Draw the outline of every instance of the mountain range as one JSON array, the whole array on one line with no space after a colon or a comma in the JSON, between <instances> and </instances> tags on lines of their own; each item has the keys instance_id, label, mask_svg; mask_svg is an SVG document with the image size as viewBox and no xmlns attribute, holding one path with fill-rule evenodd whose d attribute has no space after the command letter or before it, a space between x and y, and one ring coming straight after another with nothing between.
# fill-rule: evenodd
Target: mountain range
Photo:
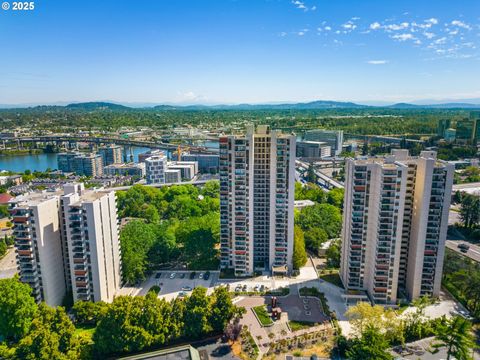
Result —
<instances>
[{"instance_id":1,"label":"mountain range","mask_svg":"<svg viewBox=\"0 0 480 360\"><path fill-rule=\"evenodd\" d=\"M92 111L101 110L122 110L124 111L138 109L151 109L163 111L182 110L311 110L334 109L369 109L367 108L403 109L480 109L480 104L469 103L465 102L452 102L429 104L398 103L390 105L366 105L349 102L319 100L310 102L298 103L262 104L213 105L173 105L167 104L151 106L134 107L110 102L85 102L73 103L65 105L46 105L36 106L4 105L0 104L0 109L15 108L15 109L30 108L42 109L43 108L62 108L76 110Z\"/></svg>"}]
</instances>

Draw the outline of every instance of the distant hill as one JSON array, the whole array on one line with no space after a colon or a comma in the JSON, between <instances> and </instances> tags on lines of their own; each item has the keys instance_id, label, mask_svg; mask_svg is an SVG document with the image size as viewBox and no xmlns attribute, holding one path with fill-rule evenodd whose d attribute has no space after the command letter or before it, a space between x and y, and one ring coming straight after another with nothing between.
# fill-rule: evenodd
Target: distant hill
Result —
<instances>
[{"instance_id":1,"label":"distant hill","mask_svg":"<svg viewBox=\"0 0 480 360\"><path fill-rule=\"evenodd\" d=\"M480 104L460 103L448 103L436 104L424 105L420 105L405 103L397 103L386 107L388 108L399 109L423 109L421 108L430 109L480 109Z\"/></svg>"},{"instance_id":2,"label":"distant hill","mask_svg":"<svg viewBox=\"0 0 480 360\"><path fill-rule=\"evenodd\" d=\"M41 105L37 106L21 105L0 105L0 109L26 109L31 108L40 110L66 109L87 111L106 110L121 110L121 111L142 109L147 110L151 109L159 111L176 111L189 110L193 111L210 110L318 110L341 109L382 109L380 108L390 109L480 109L480 104L468 103L457 103L453 102L422 105L424 104L399 103L391 105L374 106L372 105L364 105L351 102L344 102L319 100L310 102L300 103L260 104L213 105L186 105L164 104L154 106L132 107L110 102L91 102L73 103L66 105Z\"/></svg>"},{"instance_id":3,"label":"distant hill","mask_svg":"<svg viewBox=\"0 0 480 360\"><path fill-rule=\"evenodd\" d=\"M132 108L123 105L105 102L85 102L83 103L74 103L66 105L65 107L69 109L78 109L91 111L94 110L128 110Z\"/></svg>"}]
</instances>

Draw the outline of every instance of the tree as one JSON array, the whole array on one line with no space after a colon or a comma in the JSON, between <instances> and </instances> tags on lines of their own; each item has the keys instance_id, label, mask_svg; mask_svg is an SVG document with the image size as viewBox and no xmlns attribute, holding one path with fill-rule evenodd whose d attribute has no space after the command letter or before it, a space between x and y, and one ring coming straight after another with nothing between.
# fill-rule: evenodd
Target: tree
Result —
<instances>
[{"instance_id":1,"label":"tree","mask_svg":"<svg viewBox=\"0 0 480 360\"><path fill-rule=\"evenodd\" d=\"M106 303L102 302L78 301L73 305L72 310L75 317L75 321L77 324L88 325L92 324L95 325L100 319L106 311L108 307Z\"/></svg>"},{"instance_id":2,"label":"tree","mask_svg":"<svg viewBox=\"0 0 480 360\"><path fill-rule=\"evenodd\" d=\"M230 296L228 291L226 287L220 287L214 290L211 306L211 312L210 317L208 322L212 327L213 331L219 333L224 331L229 321L234 317L237 312L237 308L233 304Z\"/></svg>"},{"instance_id":3,"label":"tree","mask_svg":"<svg viewBox=\"0 0 480 360\"><path fill-rule=\"evenodd\" d=\"M185 301L184 324L184 333L187 338L193 339L197 339L211 331L211 326L208 321L209 303L206 293L206 289L202 287L196 287L191 294Z\"/></svg>"},{"instance_id":4,"label":"tree","mask_svg":"<svg viewBox=\"0 0 480 360\"><path fill-rule=\"evenodd\" d=\"M65 311L63 307L51 308L44 303L39 305L37 314L35 318L32 322L30 331L19 343L16 352L16 356L21 359L34 360L39 359L46 360L55 359L53 360L74 359L79 357L81 344L75 334L75 328Z\"/></svg>"},{"instance_id":5,"label":"tree","mask_svg":"<svg viewBox=\"0 0 480 360\"><path fill-rule=\"evenodd\" d=\"M335 189L330 190L327 195L327 202L332 205L338 208L343 208L344 190L339 188L335 188Z\"/></svg>"},{"instance_id":6,"label":"tree","mask_svg":"<svg viewBox=\"0 0 480 360\"><path fill-rule=\"evenodd\" d=\"M340 266L341 254L341 239L332 240L332 241L327 249L325 254L327 259L327 267L332 268L339 268Z\"/></svg>"},{"instance_id":7,"label":"tree","mask_svg":"<svg viewBox=\"0 0 480 360\"><path fill-rule=\"evenodd\" d=\"M321 246L324 243L328 240L328 236L324 229L316 227L314 227L304 232L304 234L305 244L306 248L313 252L318 254Z\"/></svg>"},{"instance_id":8,"label":"tree","mask_svg":"<svg viewBox=\"0 0 480 360\"><path fill-rule=\"evenodd\" d=\"M6 205L0 205L0 218L2 218L9 217L10 215L9 211L8 210L8 206Z\"/></svg>"},{"instance_id":9,"label":"tree","mask_svg":"<svg viewBox=\"0 0 480 360\"><path fill-rule=\"evenodd\" d=\"M208 181L202 188L200 193L204 196L214 198L219 198L220 184L218 181Z\"/></svg>"},{"instance_id":10,"label":"tree","mask_svg":"<svg viewBox=\"0 0 480 360\"><path fill-rule=\"evenodd\" d=\"M37 311L37 306L31 294L32 290L28 284L21 283L18 277L0 280L0 333L5 339L17 341L24 336L29 330L33 319Z\"/></svg>"},{"instance_id":11,"label":"tree","mask_svg":"<svg viewBox=\"0 0 480 360\"><path fill-rule=\"evenodd\" d=\"M323 229L327 234L329 238L335 238L339 236L342 224L342 217L339 208L329 204L317 204L317 205L306 207L297 215L296 223L301 226L302 230L307 231L310 229L317 227Z\"/></svg>"},{"instance_id":12,"label":"tree","mask_svg":"<svg viewBox=\"0 0 480 360\"><path fill-rule=\"evenodd\" d=\"M0 258L1 258L6 254L7 250L8 250L7 245L4 238L0 238Z\"/></svg>"},{"instance_id":13,"label":"tree","mask_svg":"<svg viewBox=\"0 0 480 360\"><path fill-rule=\"evenodd\" d=\"M155 229L153 225L144 223L143 221L135 220L125 225L120 233L120 240L122 251L122 267L123 279L129 284L135 284L146 279L145 274L147 270L148 260L147 254L155 243L156 237Z\"/></svg>"},{"instance_id":14,"label":"tree","mask_svg":"<svg viewBox=\"0 0 480 360\"><path fill-rule=\"evenodd\" d=\"M380 331L380 330L372 325L368 325L361 334L362 336L353 340L349 350L346 353L348 359L353 360L363 360L367 359L384 360L388 360L393 359L393 356L388 352L389 344L384 335Z\"/></svg>"},{"instance_id":15,"label":"tree","mask_svg":"<svg viewBox=\"0 0 480 360\"><path fill-rule=\"evenodd\" d=\"M447 320L444 325L439 327L436 339L438 341L434 346L435 348L446 347L447 351L447 360L454 358L460 360L468 360L473 359L472 353L476 345L474 339L472 332L472 326L470 322L462 317L457 316Z\"/></svg>"},{"instance_id":16,"label":"tree","mask_svg":"<svg viewBox=\"0 0 480 360\"><path fill-rule=\"evenodd\" d=\"M470 229L476 226L480 225L480 196L468 194L463 194L462 198L460 210L460 216L465 227Z\"/></svg>"},{"instance_id":17,"label":"tree","mask_svg":"<svg viewBox=\"0 0 480 360\"><path fill-rule=\"evenodd\" d=\"M302 230L300 226L296 225L294 227L294 236L293 259L293 268L298 269L304 265L307 261L307 256L305 248L305 244L304 235Z\"/></svg>"},{"instance_id":18,"label":"tree","mask_svg":"<svg viewBox=\"0 0 480 360\"><path fill-rule=\"evenodd\" d=\"M315 173L315 169L313 165L314 164L309 164L308 170L307 171L306 180L307 182L316 184L317 180L317 176Z\"/></svg>"},{"instance_id":19,"label":"tree","mask_svg":"<svg viewBox=\"0 0 480 360\"><path fill-rule=\"evenodd\" d=\"M219 234L220 230L219 217L218 213L213 213L207 216L190 218L189 220L182 222L176 231L176 238L178 243L183 245L182 252L182 258L186 261L188 268L198 270L215 269L218 265L218 251L215 246L219 241Z\"/></svg>"}]
</instances>

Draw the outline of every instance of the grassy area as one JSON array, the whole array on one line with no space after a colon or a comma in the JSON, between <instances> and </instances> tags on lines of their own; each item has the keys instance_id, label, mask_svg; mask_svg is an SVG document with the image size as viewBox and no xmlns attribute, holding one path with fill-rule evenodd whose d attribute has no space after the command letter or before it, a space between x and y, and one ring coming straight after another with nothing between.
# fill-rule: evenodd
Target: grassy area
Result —
<instances>
[{"instance_id":1,"label":"grassy area","mask_svg":"<svg viewBox=\"0 0 480 360\"><path fill-rule=\"evenodd\" d=\"M320 275L320 279L321 279L332 284L337 286L343 289L344 288L339 275L337 271L336 273L322 274Z\"/></svg>"},{"instance_id":2,"label":"grassy area","mask_svg":"<svg viewBox=\"0 0 480 360\"><path fill-rule=\"evenodd\" d=\"M262 326L269 326L273 324L273 322L269 314L268 313L266 308L264 304L260 306L255 307L251 310L253 310L260 322Z\"/></svg>"},{"instance_id":3,"label":"grassy area","mask_svg":"<svg viewBox=\"0 0 480 360\"><path fill-rule=\"evenodd\" d=\"M290 321L289 322L289 326L293 333L294 332L300 330L306 329L308 328L316 325L316 323L310 322L300 321L296 321L292 320Z\"/></svg>"},{"instance_id":4,"label":"grassy area","mask_svg":"<svg viewBox=\"0 0 480 360\"><path fill-rule=\"evenodd\" d=\"M95 331L96 327L95 325L80 325L76 326L75 334L79 336L81 336L87 338L91 340Z\"/></svg>"}]
</instances>

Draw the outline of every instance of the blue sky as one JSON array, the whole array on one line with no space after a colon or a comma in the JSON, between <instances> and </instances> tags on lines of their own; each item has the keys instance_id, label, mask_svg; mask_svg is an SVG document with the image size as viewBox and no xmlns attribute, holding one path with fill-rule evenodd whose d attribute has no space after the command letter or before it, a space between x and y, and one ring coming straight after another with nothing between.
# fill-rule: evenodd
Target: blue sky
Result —
<instances>
[{"instance_id":1,"label":"blue sky","mask_svg":"<svg viewBox=\"0 0 480 360\"><path fill-rule=\"evenodd\" d=\"M20 12L0 10L0 104L49 103L77 101L108 100L125 103L253 103L315 100L348 100L360 102L388 102L454 99L480 99L480 0L242 0L134 0L84 0L78 1L40 0L35 2L35 10Z\"/></svg>"}]
</instances>

